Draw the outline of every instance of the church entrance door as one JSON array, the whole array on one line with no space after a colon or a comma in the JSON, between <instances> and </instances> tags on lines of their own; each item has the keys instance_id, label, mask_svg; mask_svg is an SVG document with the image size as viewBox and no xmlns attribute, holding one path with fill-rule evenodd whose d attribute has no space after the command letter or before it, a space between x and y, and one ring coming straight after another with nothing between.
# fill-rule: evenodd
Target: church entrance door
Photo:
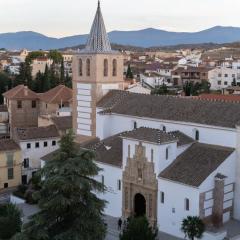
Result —
<instances>
[{"instance_id":1,"label":"church entrance door","mask_svg":"<svg viewBox=\"0 0 240 240\"><path fill-rule=\"evenodd\" d=\"M134 201L134 205L135 215L136 217L143 216L146 214L146 201L143 195L139 193L135 195Z\"/></svg>"}]
</instances>

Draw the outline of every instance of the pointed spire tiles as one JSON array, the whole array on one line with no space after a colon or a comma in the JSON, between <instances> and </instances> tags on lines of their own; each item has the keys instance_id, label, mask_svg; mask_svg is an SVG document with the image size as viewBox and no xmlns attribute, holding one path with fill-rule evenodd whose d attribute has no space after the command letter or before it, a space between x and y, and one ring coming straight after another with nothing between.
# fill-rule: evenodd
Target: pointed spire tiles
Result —
<instances>
[{"instance_id":1,"label":"pointed spire tiles","mask_svg":"<svg viewBox=\"0 0 240 240\"><path fill-rule=\"evenodd\" d=\"M84 50L84 52L97 53L105 53L112 52L111 46L110 43L106 30L102 14L101 12L100 1L98 1L98 6L97 10L92 26L89 37L88 38L86 46Z\"/></svg>"}]
</instances>

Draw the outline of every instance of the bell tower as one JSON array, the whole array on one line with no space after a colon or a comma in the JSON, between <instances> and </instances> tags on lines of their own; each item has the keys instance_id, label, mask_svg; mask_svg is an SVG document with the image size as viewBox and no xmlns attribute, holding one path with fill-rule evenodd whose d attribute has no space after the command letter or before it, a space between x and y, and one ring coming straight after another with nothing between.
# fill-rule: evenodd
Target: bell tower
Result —
<instances>
[{"instance_id":1,"label":"bell tower","mask_svg":"<svg viewBox=\"0 0 240 240\"><path fill-rule=\"evenodd\" d=\"M96 107L97 103L109 90L116 89L123 89L123 56L120 52L112 50L108 36L106 31L99 0L96 14L92 26L85 48L77 55L73 59L73 128L77 136L77 140L81 142L87 141L96 137Z\"/></svg>"}]
</instances>

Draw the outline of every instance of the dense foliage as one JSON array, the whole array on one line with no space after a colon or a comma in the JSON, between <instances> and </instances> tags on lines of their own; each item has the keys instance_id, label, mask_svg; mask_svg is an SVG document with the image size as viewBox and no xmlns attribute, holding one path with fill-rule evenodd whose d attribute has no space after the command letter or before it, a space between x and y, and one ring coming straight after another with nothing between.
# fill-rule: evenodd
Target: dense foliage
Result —
<instances>
[{"instance_id":1,"label":"dense foliage","mask_svg":"<svg viewBox=\"0 0 240 240\"><path fill-rule=\"evenodd\" d=\"M4 72L0 72L0 104L4 103L3 102L3 98L2 94L8 90L12 88L12 80L8 75L8 74Z\"/></svg>"},{"instance_id":2,"label":"dense foliage","mask_svg":"<svg viewBox=\"0 0 240 240\"><path fill-rule=\"evenodd\" d=\"M104 186L93 178L101 171L93 161L95 156L92 152L85 150L78 150L73 142L73 135L71 132L63 137L60 143L60 150L55 154L51 160L47 161L41 173L43 179L41 189L34 195L38 201L40 212L32 216L29 223L24 226L22 233L17 239L38 240L99 240L104 239L106 230L102 215L105 204L105 201L98 199L95 193L104 191Z\"/></svg>"},{"instance_id":3,"label":"dense foliage","mask_svg":"<svg viewBox=\"0 0 240 240\"><path fill-rule=\"evenodd\" d=\"M14 236L16 233L21 231L21 227L22 223L21 218L21 213L17 207L15 205L11 204L7 204L5 205L0 205L0 239L3 240L7 240Z\"/></svg>"},{"instance_id":4,"label":"dense foliage","mask_svg":"<svg viewBox=\"0 0 240 240\"><path fill-rule=\"evenodd\" d=\"M130 65L129 63L126 74L126 78L131 79L133 79L134 78L132 70Z\"/></svg>"},{"instance_id":5,"label":"dense foliage","mask_svg":"<svg viewBox=\"0 0 240 240\"><path fill-rule=\"evenodd\" d=\"M157 229L154 229L150 226L146 217L139 217L135 218L131 217L133 218L129 218L127 222L124 226L123 231L120 235L120 240L155 240L157 239L158 231Z\"/></svg>"},{"instance_id":6,"label":"dense foliage","mask_svg":"<svg viewBox=\"0 0 240 240\"><path fill-rule=\"evenodd\" d=\"M202 93L209 93L210 91L210 87L211 87L210 83L206 81L202 81L202 83L195 82L197 83L190 82L186 82L183 87L183 89L186 97L187 96L197 96Z\"/></svg>"},{"instance_id":7,"label":"dense foliage","mask_svg":"<svg viewBox=\"0 0 240 240\"><path fill-rule=\"evenodd\" d=\"M187 236L190 240L194 240L196 238L200 239L202 236L205 230L205 226L202 220L198 217L192 216L188 216L187 218L183 220L181 228L185 235L186 238Z\"/></svg>"}]
</instances>

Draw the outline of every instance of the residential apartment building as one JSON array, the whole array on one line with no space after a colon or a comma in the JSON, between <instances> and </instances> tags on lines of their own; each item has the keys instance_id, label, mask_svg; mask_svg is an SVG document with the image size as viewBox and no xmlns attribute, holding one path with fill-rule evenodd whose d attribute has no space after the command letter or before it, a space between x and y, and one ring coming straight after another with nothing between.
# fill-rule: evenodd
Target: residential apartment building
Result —
<instances>
[{"instance_id":1,"label":"residential apartment building","mask_svg":"<svg viewBox=\"0 0 240 240\"><path fill-rule=\"evenodd\" d=\"M21 150L18 144L12 140L8 139L4 139L0 140L0 193L5 190L9 188L14 188L21 184L21 168L22 164L21 159Z\"/></svg>"},{"instance_id":2,"label":"residential apartment building","mask_svg":"<svg viewBox=\"0 0 240 240\"><path fill-rule=\"evenodd\" d=\"M21 180L23 184L27 184L32 177L41 167L41 160L40 162L41 157L49 153L58 149L59 145L60 136L57 129L54 125L45 127L23 128L15 128L13 139L19 144L22 154L21 160L22 166L22 175Z\"/></svg>"},{"instance_id":3,"label":"residential apartment building","mask_svg":"<svg viewBox=\"0 0 240 240\"><path fill-rule=\"evenodd\" d=\"M221 90L229 87L232 86L233 82L237 83L235 84L240 84L240 69L238 69L238 67L234 68L230 67L217 67L210 71L208 75L210 84L211 84L211 89L214 90Z\"/></svg>"}]
</instances>

